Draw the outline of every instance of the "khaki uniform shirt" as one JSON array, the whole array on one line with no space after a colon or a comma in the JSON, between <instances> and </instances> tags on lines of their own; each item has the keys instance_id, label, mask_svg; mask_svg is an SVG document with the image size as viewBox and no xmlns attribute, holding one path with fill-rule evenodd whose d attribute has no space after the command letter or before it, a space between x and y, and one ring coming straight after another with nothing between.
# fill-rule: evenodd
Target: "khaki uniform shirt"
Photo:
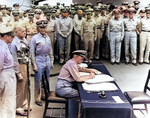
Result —
<instances>
[{"instance_id":1,"label":"khaki uniform shirt","mask_svg":"<svg viewBox=\"0 0 150 118\"><path fill-rule=\"evenodd\" d=\"M25 23L25 27L27 32L27 35L33 35L38 33L36 23L35 22L31 23L30 24L28 19Z\"/></svg>"}]
</instances>

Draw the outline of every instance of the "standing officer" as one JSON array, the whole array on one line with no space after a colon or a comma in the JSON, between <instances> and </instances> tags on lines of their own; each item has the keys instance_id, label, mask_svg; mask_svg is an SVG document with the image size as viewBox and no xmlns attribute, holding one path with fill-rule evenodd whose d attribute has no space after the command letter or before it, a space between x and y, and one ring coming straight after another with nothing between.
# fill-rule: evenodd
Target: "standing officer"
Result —
<instances>
[{"instance_id":1,"label":"standing officer","mask_svg":"<svg viewBox=\"0 0 150 118\"><path fill-rule=\"evenodd\" d=\"M121 47L121 43L123 39L124 35L124 27L122 19L120 19L120 10L118 9L114 9L113 14L114 12L114 17L112 17L109 21L107 29L108 40L110 41L110 45L111 59L111 64L114 65L115 63L119 65L120 63L120 59Z\"/></svg>"},{"instance_id":2,"label":"standing officer","mask_svg":"<svg viewBox=\"0 0 150 118\"><path fill-rule=\"evenodd\" d=\"M16 104L17 102L16 107L16 112L17 114L26 116L27 114L28 113L24 111L23 106L27 106L27 83L28 79L27 68L27 62L29 61L28 58L28 54L29 50L27 40L25 39L26 33L26 32L25 28L20 26L15 29L15 33L16 35L13 40L11 44L10 45L10 51L12 55L14 60L15 70L17 77L17 93Z\"/></svg>"},{"instance_id":3,"label":"standing officer","mask_svg":"<svg viewBox=\"0 0 150 118\"><path fill-rule=\"evenodd\" d=\"M30 43L31 40L34 35L38 33L37 30L36 23L33 18L34 18L34 13L31 11L29 11L28 15L28 19L25 23L25 26L27 34L26 38L27 38L28 43Z\"/></svg>"},{"instance_id":4,"label":"standing officer","mask_svg":"<svg viewBox=\"0 0 150 118\"><path fill-rule=\"evenodd\" d=\"M97 30L95 21L91 19L91 12L88 10L86 11L87 17L82 23L81 26L81 39L84 43L84 49L87 51L86 56L86 58L87 56L89 60L92 60L93 59L94 45L94 41L96 41L97 37Z\"/></svg>"},{"instance_id":5,"label":"standing officer","mask_svg":"<svg viewBox=\"0 0 150 118\"><path fill-rule=\"evenodd\" d=\"M1 10L3 22L7 22L6 23L10 22L11 18L11 17L6 14L6 5L1 5Z\"/></svg>"},{"instance_id":6,"label":"standing officer","mask_svg":"<svg viewBox=\"0 0 150 118\"><path fill-rule=\"evenodd\" d=\"M56 31L55 33L56 26L55 21L50 18L50 15L51 17L49 10L48 12L47 10L46 15L48 22L48 24L46 30L47 35L50 37L52 48L54 52L54 43L56 39Z\"/></svg>"},{"instance_id":7,"label":"standing officer","mask_svg":"<svg viewBox=\"0 0 150 118\"><path fill-rule=\"evenodd\" d=\"M60 61L59 63L61 64L68 60L70 57L69 58L70 52L71 37L71 33L73 29L73 24L72 19L68 17L69 13L68 9L67 8L63 8L62 10L61 8L62 17L58 22L57 27L57 31L59 35L58 34L59 46L59 51ZM65 58L64 56L65 54Z\"/></svg>"},{"instance_id":8,"label":"standing officer","mask_svg":"<svg viewBox=\"0 0 150 118\"><path fill-rule=\"evenodd\" d=\"M83 49L84 48L83 43L81 40L81 25L84 19L82 15L83 13L83 11L82 10L78 10L77 13L77 17L78 18L74 19L74 28L75 34L74 34L75 48L76 50Z\"/></svg>"},{"instance_id":9,"label":"standing officer","mask_svg":"<svg viewBox=\"0 0 150 118\"><path fill-rule=\"evenodd\" d=\"M33 37L31 40L30 47L31 63L35 72L35 101L37 105L42 106L41 97L41 81L43 72L46 71L46 75L48 79L50 75L50 71L53 65L54 58L53 56L53 52L50 39L48 35L46 33L46 27L48 23L48 21L46 20L42 20L35 23L37 24L37 28L39 33L34 36Z\"/></svg>"},{"instance_id":10,"label":"standing officer","mask_svg":"<svg viewBox=\"0 0 150 118\"><path fill-rule=\"evenodd\" d=\"M100 43L104 30L104 25L105 21L104 23L105 19L104 21L103 17L99 16L100 10L101 9L97 6L95 6L94 9L94 15L93 20L95 20L96 24L97 31L97 35L95 43L95 47L94 51L95 57L94 55L95 59L99 59L100 49Z\"/></svg>"},{"instance_id":11,"label":"standing officer","mask_svg":"<svg viewBox=\"0 0 150 118\"><path fill-rule=\"evenodd\" d=\"M0 117L3 118L16 118L16 78L14 68L14 63L13 58L9 50L8 45L8 44L12 42L13 38L13 31L12 33L13 28L9 27L1 27L0 30Z\"/></svg>"},{"instance_id":12,"label":"standing officer","mask_svg":"<svg viewBox=\"0 0 150 118\"><path fill-rule=\"evenodd\" d=\"M143 61L148 64L149 64L149 60L150 46L150 7L148 8L146 8L145 12L146 10L146 18L141 19L140 26L139 25L140 39L140 51L139 60L139 64L143 64ZM145 55L144 56L144 51L145 51ZM144 57L144 60L143 58Z\"/></svg>"},{"instance_id":13,"label":"standing officer","mask_svg":"<svg viewBox=\"0 0 150 118\"><path fill-rule=\"evenodd\" d=\"M126 58L125 64L129 64L130 57L129 54L129 46L131 51L132 64L136 66L137 66L136 60L137 56L137 33L136 33L138 21L137 23L137 20L134 18L135 10L134 8L129 8L128 10L129 14L129 18L124 19L124 23L125 35L124 41L125 49L125 60Z\"/></svg>"}]
</instances>

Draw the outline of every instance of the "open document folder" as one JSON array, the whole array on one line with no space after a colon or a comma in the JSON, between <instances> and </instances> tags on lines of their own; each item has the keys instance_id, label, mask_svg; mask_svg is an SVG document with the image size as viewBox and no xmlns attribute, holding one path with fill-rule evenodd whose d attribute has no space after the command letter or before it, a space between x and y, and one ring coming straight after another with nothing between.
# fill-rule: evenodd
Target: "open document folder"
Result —
<instances>
[{"instance_id":1,"label":"open document folder","mask_svg":"<svg viewBox=\"0 0 150 118\"><path fill-rule=\"evenodd\" d=\"M86 90L92 92L98 92L103 90L104 91L113 91L118 90L117 86L113 83L103 83L91 84L83 83L82 85L84 90Z\"/></svg>"}]
</instances>

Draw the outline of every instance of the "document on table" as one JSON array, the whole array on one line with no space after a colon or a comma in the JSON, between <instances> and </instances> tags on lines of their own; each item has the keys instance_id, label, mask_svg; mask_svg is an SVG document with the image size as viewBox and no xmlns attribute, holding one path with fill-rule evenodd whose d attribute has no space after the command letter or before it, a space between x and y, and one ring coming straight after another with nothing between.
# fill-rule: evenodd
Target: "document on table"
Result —
<instances>
[{"instance_id":1,"label":"document on table","mask_svg":"<svg viewBox=\"0 0 150 118\"><path fill-rule=\"evenodd\" d=\"M91 84L83 83L82 85L84 90L91 91L89 92L94 92L103 91L101 90L106 91L113 91L118 90L117 86L113 83L101 83Z\"/></svg>"},{"instance_id":2,"label":"document on table","mask_svg":"<svg viewBox=\"0 0 150 118\"><path fill-rule=\"evenodd\" d=\"M112 96L113 99L118 103L124 103L124 101L118 96Z\"/></svg>"},{"instance_id":3,"label":"document on table","mask_svg":"<svg viewBox=\"0 0 150 118\"><path fill-rule=\"evenodd\" d=\"M85 82L89 84L98 83L109 82L114 81L116 80L112 77L108 75L102 74L98 75L94 75L96 76L92 79L90 79L86 81Z\"/></svg>"},{"instance_id":4,"label":"document on table","mask_svg":"<svg viewBox=\"0 0 150 118\"><path fill-rule=\"evenodd\" d=\"M87 67L89 66L85 63L77 64L81 67Z\"/></svg>"}]
</instances>

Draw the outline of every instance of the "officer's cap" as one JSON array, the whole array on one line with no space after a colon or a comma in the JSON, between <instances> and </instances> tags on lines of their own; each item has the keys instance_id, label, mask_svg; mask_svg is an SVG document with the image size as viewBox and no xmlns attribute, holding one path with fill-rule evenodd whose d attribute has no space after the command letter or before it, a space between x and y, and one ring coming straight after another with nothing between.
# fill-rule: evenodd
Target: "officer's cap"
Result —
<instances>
[{"instance_id":1,"label":"officer's cap","mask_svg":"<svg viewBox=\"0 0 150 118\"><path fill-rule=\"evenodd\" d=\"M132 7L128 9L129 13L135 13L137 11Z\"/></svg>"},{"instance_id":2,"label":"officer's cap","mask_svg":"<svg viewBox=\"0 0 150 118\"><path fill-rule=\"evenodd\" d=\"M13 3L13 7L19 7L19 3L15 3L14 5Z\"/></svg>"},{"instance_id":3,"label":"officer's cap","mask_svg":"<svg viewBox=\"0 0 150 118\"><path fill-rule=\"evenodd\" d=\"M29 12L28 10L28 16L29 14L34 16L34 13L31 9Z\"/></svg>"},{"instance_id":4,"label":"officer's cap","mask_svg":"<svg viewBox=\"0 0 150 118\"><path fill-rule=\"evenodd\" d=\"M94 6L94 11L100 11L100 7L96 6Z\"/></svg>"},{"instance_id":5,"label":"officer's cap","mask_svg":"<svg viewBox=\"0 0 150 118\"><path fill-rule=\"evenodd\" d=\"M13 29L14 31L13 27L11 27L1 26L0 30L0 34L3 34L10 33L11 36L15 36L14 35Z\"/></svg>"},{"instance_id":6,"label":"officer's cap","mask_svg":"<svg viewBox=\"0 0 150 118\"><path fill-rule=\"evenodd\" d=\"M134 0L133 3L135 4L139 4L141 2L137 0Z\"/></svg>"},{"instance_id":7,"label":"officer's cap","mask_svg":"<svg viewBox=\"0 0 150 118\"><path fill-rule=\"evenodd\" d=\"M19 15L19 11L18 10L14 10L12 13L13 16L18 16Z\"/></svg>"},{"instance_id":8,"label":"officer's cap","mask_svg":"<svg viewBox=\"0 0 150 118\"><path fill-rule=\"evenodd\" d=\"M62 7L61 12L66 13L70 12L69 11L69 9L65 8L63 8Z\"/></svg>"},{"instance_id":9,"label":"officer's cap","mask_svg":"<svg viewBox=\"0 0 150 118\"><path fill-rule=\"evenodd\" d=\"M98 4L99 3L103 3L103 1L102 0L98 0L97 3Z\"/></svg>"},{"instance_id":10,"label":"officer's cap","mask_svg":"<svg viewBox=\"0 0 150 118\"><path fill-rule=\"evenodd\" d=\"M41 21L37 21L36 24L37 26L42 27L46 27L48 23L48 20L39 20Z\"/></svg>"},{"instance_id":11,"label":"officer's cap","mask_svg":"<svg viewBox=\"0 0 150 118\"><path fill-rule=\"evenodd\" d=\"M35 12L35 14L41 14L42 13L41 9L36 9Z\"/></svg>"},{"instance_id":12,"label":"officer's cap","mask_svg":"<svg viewBox=\"0 0 150 118\"><path fill-rule=\"evenodd\" d=\"M139 13L145 13L145 9L141 9Z\"/></svg>"},{"instance_id":13,"label":"officer's cap","mask_svg":"<svg viewBox=\"0 0 150 118\"><path fill-rule=\"evenodd\" d=\"M106 5L102 5L101 8L101 10L106 10L107 9Z\"/></svg>"},{"instance_id":14,"label":"officer's cap","mask_svg":"<svg viewBox=\"0 0 150 118\"><path fill-rule=\"evenodd\" d=\"M6 5L1 5L1 9L6 9Z\"/></svg>"},{"instance_id":15,"label":"officer's cap","mask_svg":"<svg viewBox=\"0 0 150 118\"><path fill-rule=\"evenodd\" d=\"M127 5L130 4L126 1L125 1L121 4L123 5Z\"/></svg>"},{"instance_id":16,"label":"officer's cap","mask_svg":"<svg viewBox=\"0 0 150 118\"><path fill-rule=\"evenodd\" d=\"M86 6L86 7L91 6L92 8L92 4L91 3L87 3Z\"/></svg>"},{"instance_id":17,"label":"officer's cap","mask_svg":"<svg viewBox=\"0 0 150 118\"><path fill-rule=\"evenodd\" d=\"M78 55L85 58L85 56L87 52L88 51L82 50L75 50L77 51L73 51L72 54L75 55L73 54Z\"/></svg>"},{"instance_id":18,"label":"officer's cap","mask_svg":"<svg viewBox=\"0 0 150 118\"><path fill-rule=\"evenodd\" d=\"M149 7L145 9L145 12L148 14L150 14L150 7Z\"/></svg>"},{"instance_id":19,"label":"officer's cap","mask_svg":"<svg viewBox=\"0 0 150 118\"><path fill-rule=\"evenodd\" d=\"M92 12L89 10L87 10L85 11L87 15L91 15Z\"/></svg>"},{"instance_id":20,"label":"officer's cap","mask_svg":"<svg viewBox=\"0 0 150 118\"><path fill-rule=\"evenodd\" d=\"M5 9L11 12L12 11L12 7L8 7Z\"/></svg>"},{"instance_id":21,"label":"officer's cap","mask_svg":"<svg viewBox=\"0 0 150 118\"><path fill-rule=\"evenodd\" d=\"M58 11L56 9L52 9L51 8L50 13L56 13Z\"/></svg>"}]
</instances>

